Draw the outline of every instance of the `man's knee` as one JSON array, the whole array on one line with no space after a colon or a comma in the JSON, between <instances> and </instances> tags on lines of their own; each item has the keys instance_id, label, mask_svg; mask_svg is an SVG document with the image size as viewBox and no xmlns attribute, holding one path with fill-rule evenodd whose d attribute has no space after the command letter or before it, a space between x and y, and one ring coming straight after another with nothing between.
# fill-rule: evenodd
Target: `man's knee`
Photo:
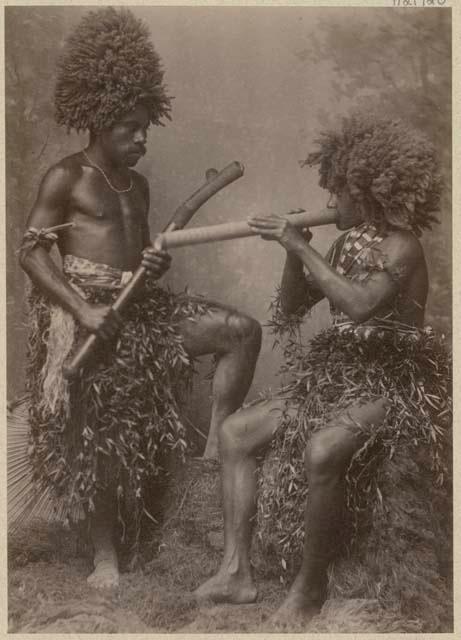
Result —
<instances>
[{"instance_id":1,"label":"man's knee","mask_svg":"<svg viewBox=\"0 0 461 640\"><path fill-rule=\"evenodd\" d=\"M251 342L259 348L261 344L262 334L262 329L260 323L252 317L236 312L231 312L227 319L227 324L231 332L233 337L240 341Z\"/></svg>"},{"instance_id":2,"label":"man's knee","mask_svg":"<svg viewBox=\"0 0 461 640\"><path fill-rule=\"evenodd\" d=\"M306 448L305 459L306 471L309 477L314 477L324 478L336 475L344 471L346 466L350 459L353 452L353 447L351 441L351 435L341 429L324 429L313 434Z\"/></svg>"},{"instance_id":3,"label":"man's knee","mask_svg":"<svg viewBox=\"0 0 461 640\"><path fill-rule=\"evenodd\" d=\"M280 419L284 412L290 410L287 406L285 401L278 399L274 399L258 403L231 415L223 422L219 436L220 451L223 458L234 457L258 456L263 455L266 448L273 438L280 423Z\"/></svg>"},{"instance_id":4,"label":"man's knee","mask_svg":"<svg viewBox=\"0 0 461 640\"><path fill-rule=\"evenodd\" d=\"M241 455L244 456L249 452L249 444L246 436L248 429L248 422L244 411L232 414L225 419L220 430L219 439L220 452L223 457L233 457Z\"/></svg>"}]
</instances>

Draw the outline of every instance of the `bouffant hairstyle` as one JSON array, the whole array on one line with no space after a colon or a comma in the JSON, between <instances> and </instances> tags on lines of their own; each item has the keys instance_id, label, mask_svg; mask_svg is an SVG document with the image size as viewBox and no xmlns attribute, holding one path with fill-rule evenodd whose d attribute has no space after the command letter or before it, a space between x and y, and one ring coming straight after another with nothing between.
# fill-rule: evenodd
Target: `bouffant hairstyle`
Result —
<instances>
[{"instance_id":1,"label":"bouffant hairstyle","mask_svg":"<svg viewBox=\"0 0 461 640\"><path fill-rule=\"evenodd\" d=\"M340 130L323 132L316 143L320 149L309 154L302 166L319 165L320 186L334 193L339 193L343 188L348 187L351 197L361 208L366 219L380 227L391 227L411 230L419 236L424 228L431 228L432 223L437 222L435 215L439 209L442 183L434 147L424 135L410 128L401 121L382 118L372 115L354 114L344 119Z\"/></svg>"},{"instance_id":2,"label":"bouffant hairstyle","mask_svg":"<svg viewBox=\"0 0 461 640\"><path fill-rule=\"evenodd\" d=\"M170 119L171 99L166 93L163 83L164 72L161 65L161 61L152 44L147 27L127 9L115 10L112 6L87 13L67 40L63 53L58 62L58 71L55 92L55 116L58 124L66 125L68 129L97 132L110 127L125 114L133 110L138 103L144 104L148 111L150 122L157 125L165 118Z\"/></svg>"}]
</instances>

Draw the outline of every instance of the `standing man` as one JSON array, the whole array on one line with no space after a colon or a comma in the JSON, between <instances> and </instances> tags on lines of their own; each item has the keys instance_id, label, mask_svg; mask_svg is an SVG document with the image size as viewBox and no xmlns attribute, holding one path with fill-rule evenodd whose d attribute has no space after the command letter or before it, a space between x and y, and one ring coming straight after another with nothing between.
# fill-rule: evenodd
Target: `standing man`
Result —
<instances>
[{"instance_id":1,"label":"standing man","mask_svg":"<svg viewBox=\"0 0 461 640\"><path fill-rule=\"evenodd\" d=\"M170 117L170 100L165 91L160 60L150 41L147 28L126 9L104 8L87 14L68 41L60 61L55 96L57 122L77 131L89 131L89 146L51 166L42 181L27 226L19 260L32 281L28 384L31 395L32 462L37 480L68 498L69 506L81 502L89 512L95 569L88 581L98 588L118 585L118 562L113 542L115 519L121 520L120 499L134 497L136 528L144 510L143 489L146 479L158 473L167 451L183 452L186 443L175 392L188 381L192 372L191 358L205 354L217 354L211 424L204 456L216 459L218 433L223 420L242 404L251 383L261 343L261 328L255 320L232 309L173 295L155 284L172 264L168 253L151 247L148 224L149 187L146 179L132 169L145 152L148 127ZM93 366L76 382L66 383L61 367L83 334L95 333L104 343ZM111 306L118 293L141 263L149 273L148 281L123 319ZM48 254L55 240L64 264L61 271Z\"/></svg>"},{"instance_id":2,"label":"standing man","mask_svg":"<svg viewBox=\"0 0 461 640\"><path fill-rule=\"evenodd\" d=\"M309 491L305 511L305 537L301 568L273 622L289 628L308 621L321 607L326 597L327 569L341 541L346 471L353 455L378 428L390 444L421 441L432 456L433 470L440 471L440 451L431 448L430 425L447 429L440 416L450 394L449 378L436 349L412 368L402 362L425 350L417 347L434 339L422 329L428 286L428 272L418 234L434 220L433 213L438 209L441 186L432 146L422 137L401 123L356 115L344 121L342 129L322 136L319 151L310 155L306 164L320 164L320 185L330 193L329 205L337 210L337 228L345 232L334 244L325 260L311 245L312 233L301 233L286 220L275 216L252 218L248 224L266 240L276 241L287 251L279 301L284 314L303 314L324 298L329 299L334 326L312 341L309 350L292 349L289 362L296 380L275 398L237 412L226 420L220 433L225 539L224 556L218 572L195 592L197 596L220 602L242 603L255 601L257 593L251 574L250 553L252 526L256 511L257 459L276 436L277 468L285 472L273 479L277 506L272 507L279 520L271 524L287 539L300 522L296 521L290 530L282 525L293 524L294 505L300 506L303 458ZM431 396L435 409L429 419L425 403L415 403L413 393L419 387ZM265 505L264 523L272 508Z\"/></svg>"}]
</instances>

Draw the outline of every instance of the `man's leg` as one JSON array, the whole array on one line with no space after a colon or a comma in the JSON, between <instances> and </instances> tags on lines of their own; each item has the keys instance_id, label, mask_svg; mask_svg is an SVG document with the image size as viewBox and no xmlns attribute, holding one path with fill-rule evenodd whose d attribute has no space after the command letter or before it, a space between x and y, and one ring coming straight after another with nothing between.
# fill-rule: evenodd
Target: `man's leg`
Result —
<instances>
[{"instance_id":1,"label":"man's leg","mask_svg":"<svg viewBox=\"0 0 461 640\"><path fill-rule=\"evenodd\" d=\"M90 585L100 589L117 587L119 583L119 576L118 563L114 540L116 520L117 506L116 498L114 492L109 490L96 497L95 503L95 511L89 514L90 526L90 535L94 550L94 570L87 580Z\"/></svg>"},{"instance_id":2,"label":"man's leg","mask_svg":"<svg viewBox=\"0 0 461 640\"><path fill-rule=\"evenodd\" d=\"M252 530L255 508L257 455L269 444L278 426L281 414L285 407L284 400L267 401L238 412L228 418L222 426L219 439L222 462L222 477L224 524L224 553L221 565L216 575L211 578L195 591L195 595L201 598L209 598L216 602L247 603L256 600L257 592L252 580L249 556Z\"/></svg>"},{"instance_id":3,"label":"man's leg","mask_svg":"<svg viewBox=\"0 0 461 640\"><path fill-rule=\"evenodd\" d=\"M386 414L387 402L384 398L378 398L365 404L358 404L353 406L323 429L313 434L306 451L306 470L309 486L309 492L305 515L307 533L304 548L302 566L284 602L271 621L289 627L297 620L305 623L314 615L319 612L326 597L327 579L327 570L340 540L345 494L345 473L352 456L364 442L362 427L381 424Z\"/></svg>"},{"instance_id":4,"label":"man's leg","mask_svg":"<svg viewBox=\"0 0 461 640\"><path fill-rule=\"evenodd\" d=\"M192 357L214 353L218 355L218 363L213 382L213 401L211 425L205 453L205 457L217 457L217 446L218 430L224 419L241 405L251 384L261 343L261 327L256 321L229 308L214 306L212 310L192 320L184 320L181 326L185 349ZM88 583L97 588L110 588L118 586L119 576L117 554L113 543L116 525L117 502L113 491L107 491L97 498L94 512L90 514L90 535L94 550L94 571L88 578Z\"/></svg>"},{"instance_id":5,"label":"man's leg","mask_svg":"<svg viewBox=\"0 0 461 640\"><path fill-rule=\"evenodd\" d=\"M261 345L261 327L257 321L233 309L222 306L213 306L209 311L191 320L187 319L181 323L180 330L183 336L185 349L190 356L195 357L207 354L216 354L218 361L213 380L212 392L213 396L211 422L206 447L204 453L204 458L218 458L218 436L220 427L226 417L238 409L244 400L251 384Z\"/></svg>"}]
</instances>

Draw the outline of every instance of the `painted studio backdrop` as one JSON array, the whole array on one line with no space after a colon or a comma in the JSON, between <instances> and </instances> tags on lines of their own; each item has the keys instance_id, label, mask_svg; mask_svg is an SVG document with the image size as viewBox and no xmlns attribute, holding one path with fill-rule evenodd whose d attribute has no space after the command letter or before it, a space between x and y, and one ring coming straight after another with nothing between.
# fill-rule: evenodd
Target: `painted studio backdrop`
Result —
<instances>
[{"instance_id":1,"label":"painted studio backdrop","mask_svg":"<svg viewBox=\"0 0 461 640\"><path fill-rule=\"evenodd\" d=\"M320 130L337 124L341 116L357 105L406 120L430 136L439 149L446 181L441 224L423 237L430 273L431 285L426 322L448 335L451 327L451 240L450 159L451 121L450 10L264 7L139 7L132 10L148 24L156 49L162 57L169 94L174 98L171 124L149 130L148 152L136 168L148 178L151 188L150 226L153 233L162 229L177 206L204 182L207 168L221 169L235 159L245 164L245 176L215 196L197 213L190 226L242 220L254 213L283 213L298 208L317 211L326 205L327 193L318 187L317 171L299 167ZM67 133L53 122L54 67L65 37L88 8L54 7L6 7L6 112L8 347L8 398L12 399L24 390L25 336L25 277L17 263L16 251L41 177L52 163L86 145L86 137ZM173 267L164 281L175 290L189 289L247 312L264 324L270 320L269 305L281 276L285 253L279 245L252 238L172 250ZM265 388L277 386L280 355L266 326L262 351L249 400ZM210 386L206 376L212 362L204 361L191 400L191 418L204 429L208 419ZM315 230L313 244L323 253L338 233L334 227L322 227ZM306 338L329 323L325 304L306 321Z\"/></svg>"}]
</instances>

